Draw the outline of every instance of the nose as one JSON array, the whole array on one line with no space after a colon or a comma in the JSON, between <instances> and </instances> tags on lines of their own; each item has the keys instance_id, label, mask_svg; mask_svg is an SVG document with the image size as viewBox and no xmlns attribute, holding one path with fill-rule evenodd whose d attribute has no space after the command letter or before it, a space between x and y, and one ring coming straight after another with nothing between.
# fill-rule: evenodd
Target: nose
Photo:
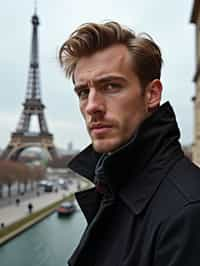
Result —
<instances>
[{"instance_id":1,"label":"nose","mask_svg":"<svg viewBox=\"0 0 200 266\"><path fill-rule=\"evenodd\" d=\"M104 113L105 113L105 100L103 95L99 92L91 89L89 94L88 97L86 106L85 111L88 115L91 115L99 113L99 114Z\"/></svg>"}]
</instances>

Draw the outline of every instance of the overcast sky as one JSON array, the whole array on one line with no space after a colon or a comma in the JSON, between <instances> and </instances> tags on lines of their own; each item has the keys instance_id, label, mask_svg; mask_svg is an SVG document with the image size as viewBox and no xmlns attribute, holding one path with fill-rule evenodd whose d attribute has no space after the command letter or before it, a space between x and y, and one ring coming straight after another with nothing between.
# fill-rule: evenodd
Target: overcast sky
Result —
<instances>
[{"instance_id":1,"label":"overcast sky","mask_svg":"<svg viewBox=\"0 0 200 266\"><path fill-rule=\"evenodd\" d=\"M67 148L68 142L73 142L75 148L81 149L88 144L89 140L81 117L78 110L78 102L72 90L72 84L65 77L57 62L56 55L59 48L64 41L75 28L84 22L102 22L106 20L115 20L134 29L136 33L143 32L149 33L160 46L163 54L164 64L162 75L162 81L164 85L163 102L169 100L174 107L182 135L181 140L182 144L189 144L193 142L193 123L194 117L191 99L195 92L193 78L195 71L195 27L190 22L193 0L170 0L166 1L160 0L98 0L78 0L74 1L60 0L56 1L44 0L38 1L38 13L40 21L39 34L41 84L43 101L46 106L45 113L50 132L54 134L55 143L58 147ZM0 107L0 147L4 149L10 138L10 133L15 131L22 109L22 102L24 101L28 74L32 28L30 21L34 8L34 0L6 1L0 0Z\"/></svg>"}]
</instances>

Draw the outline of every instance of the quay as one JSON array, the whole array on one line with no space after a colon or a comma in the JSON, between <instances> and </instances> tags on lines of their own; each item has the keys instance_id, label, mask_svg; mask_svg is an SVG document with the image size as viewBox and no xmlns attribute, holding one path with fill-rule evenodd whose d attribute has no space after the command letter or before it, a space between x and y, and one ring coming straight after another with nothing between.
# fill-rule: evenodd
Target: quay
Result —
<instances>
[{"instance_id":1,"label":"quay","mask_svg":"<svg viewBox=\"0 0 200 266\"><path fill-rule=\"evenodd\" d=\"M15 204L0 208L0 225L4 224L0 229L0 245L2 245L27 229L40 221L55 211L55 210L61 202L71 198L77 190L77 184L72 184L68 190L58 190L57 192L53 192L45 193L39 196L23 201L19 205ZM23 223L19 226L16 226L16 229L8 231L8 233L1 235L1 231L5 230L13 225L13 227L19 223L19 225L21 221ZM31 203L33 207L32 214L29 213L28 204ZM81 189L85 188L89 184L81 181Z\"/></svg>"}]
</instances>

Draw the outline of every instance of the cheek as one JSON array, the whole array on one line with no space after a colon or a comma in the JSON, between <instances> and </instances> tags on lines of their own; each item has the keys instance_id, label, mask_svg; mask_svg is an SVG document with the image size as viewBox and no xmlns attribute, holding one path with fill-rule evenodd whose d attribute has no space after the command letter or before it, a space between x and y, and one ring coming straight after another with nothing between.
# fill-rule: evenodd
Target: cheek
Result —
<instances>
[{"instance_id":1,"label":"cheek","mask_svg":"<svg viewBox=\"0 0 200 266\"><path fill-rule=\"evenodd\" d=\"M126 101L123 105L122 104L118 110L118 119L120 124L124 131L130 131L132 128L133 130L137 127L138 127L141 122L144 119L145 115L144 104L139 98L138 101L133 101L135 100L130 101ZM119 108L119 105L118 106Z\"/></svg>"}]
</instances>

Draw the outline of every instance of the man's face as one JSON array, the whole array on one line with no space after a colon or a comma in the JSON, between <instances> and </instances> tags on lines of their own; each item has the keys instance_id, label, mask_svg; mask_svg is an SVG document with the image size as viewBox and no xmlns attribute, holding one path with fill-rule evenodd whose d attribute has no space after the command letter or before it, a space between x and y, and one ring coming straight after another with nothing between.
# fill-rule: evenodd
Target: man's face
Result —
<instances>
[{"instance_id":1,"label":"man's face","mask_svg":"<svg viewBox=\"0 0 200 266\"><path fill-rule=\"evenodd\" d=\"M127 48L123 45L114 45L87 57L81 57L74 72L75 90L79 98L80 108L82 114L85 120L87 128L95 150L101 153L106 152L112 152L124 144L130 139L141 122L147 117L148 111L147 100L146 93L142 93L142 89L138 79L132 68L131 57Z\"/></svg>"}]
</instances>

